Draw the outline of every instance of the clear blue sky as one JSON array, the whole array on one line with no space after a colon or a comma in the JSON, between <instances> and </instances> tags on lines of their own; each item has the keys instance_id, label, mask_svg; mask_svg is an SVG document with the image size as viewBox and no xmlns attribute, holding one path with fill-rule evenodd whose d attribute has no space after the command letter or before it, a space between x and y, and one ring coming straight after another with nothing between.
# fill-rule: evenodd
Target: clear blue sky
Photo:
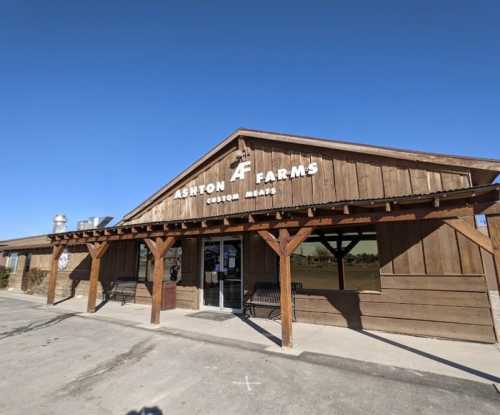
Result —
<instances>
[{"instance_id":1,"label":"clear blue sky","mask_svg":"<svg viewBox=\"0 0 500 415\"><path fill-rule=\"evenodd\" d=\"M77 220L94 214L121 217L238 127L271 130L428 151L500 158L499 138L500 126L500 1L461 0L439 1L224 1L40 1L0 0L0 129L3 196L0 211L0 239L49 232L54 213L65 212L73 226Z\"/></svg>"}]
</instances>

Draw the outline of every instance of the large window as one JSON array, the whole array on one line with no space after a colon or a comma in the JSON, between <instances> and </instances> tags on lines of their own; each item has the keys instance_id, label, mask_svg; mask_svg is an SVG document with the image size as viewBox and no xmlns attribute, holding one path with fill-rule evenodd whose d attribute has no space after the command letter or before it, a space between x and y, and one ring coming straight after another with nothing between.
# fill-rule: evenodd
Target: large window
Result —
<instances>
[{"instance_id":1,"label":"large window","mask_svg":"<svg viewBox=\"0 0 500 415\"><path fill-rule=\"evenodd\" d=\"M6 263L6 267L10 269L11 273L15 273L17 271L18 261L18 254L14 252L10 253L9 252Z\"/></svg>"},{"instance_id":2,"label":"large window","mask_svg":"<svg viewBox=\"0 0 500 415\"><path fill-rule=\"evenodd\" d=\"M182 248L179 243L168 250L164 258L164 272L163 281L174 281L178 282L181 280ZM145 281L152 282L153 278L154 260L149 250L145 244L141 242L138 247L138 269L137 273L139 281Z\"/></svg>"},{"instance_id":3,"label":"large window","mask_svg":"<svg viewBox=\"0 0 500 415\"><path fill-rule=\"evenodd\" d=\"M380 290L380 276L376 235L374 231L357 231L346 231L342 233L336 232L327 232L315 234L302 243L292 256L291 261L292 281L301 283L304 289Z\"/></svg>"}]
</instances>

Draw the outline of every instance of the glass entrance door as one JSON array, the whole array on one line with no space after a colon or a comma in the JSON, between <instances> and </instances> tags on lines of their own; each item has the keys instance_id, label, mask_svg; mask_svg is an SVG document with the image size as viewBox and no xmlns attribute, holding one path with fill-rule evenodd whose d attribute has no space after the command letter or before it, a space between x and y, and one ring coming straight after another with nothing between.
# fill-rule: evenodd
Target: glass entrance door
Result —
<instances>
[{"instance_id":1,"label":"glass entrance door","mask_svg":"<svg viewBox=\"0 0 500 415\"><path fill-rule=\"evenodd\" d=\"M242 261L241 257L242 249L242 244L241 239L232 239L222 238L218 239L205 240L203 246L203 306L209 308L216 308L224 310L241 311L242 295Z\"/></svg>"}]
</instances>

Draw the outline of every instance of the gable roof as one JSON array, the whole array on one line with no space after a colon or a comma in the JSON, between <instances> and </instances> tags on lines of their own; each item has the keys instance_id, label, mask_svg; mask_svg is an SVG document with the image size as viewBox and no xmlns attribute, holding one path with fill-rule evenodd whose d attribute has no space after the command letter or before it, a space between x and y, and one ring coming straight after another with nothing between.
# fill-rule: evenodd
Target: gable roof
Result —
<instances>
[{"instance_id":1,"label":"gable roof","mask_svg":"<svg viewBox=\"0 0 500 415\"><path fill-rule=\"evenodd\" d=\"M316 147L378 156L410 161L421 162L492 172L492 181L500 171L500 160L441 154L392 148L321 138L287 134L257 130L239 128L173 179L134 209L123 216L121 223L130 219L153 204L159 198L174 187L185 178L201 166L212 157L228 145L236 141L241 137L254 138L278 142Z\"/></svg>"}]
</instances>

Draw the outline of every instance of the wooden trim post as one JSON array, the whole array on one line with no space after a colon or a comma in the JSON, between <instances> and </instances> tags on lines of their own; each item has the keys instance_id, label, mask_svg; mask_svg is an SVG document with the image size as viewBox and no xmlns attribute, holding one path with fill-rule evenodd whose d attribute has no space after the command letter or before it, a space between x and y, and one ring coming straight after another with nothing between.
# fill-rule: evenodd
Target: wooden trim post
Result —
<instances>
[{"instance_id":1,"label":"wooden trim post","mask_svg":"<svg viewBox=\"0 0 500 415\"><path fill-rule=\"evenodd\" d=\"M495 252L492 240L482 233L475 228L470 224L460 218L456 218L454 219L445 219L444 222L473 242L475 243L490 253L495 254ZM493 237L490 232L491 239L493 239Z\"/></svg>"},{"instance_id":2,"label":"wooden trim post","mask_svg":"<svg viewBox=\"0 0 500 415\"><path fill-rule=\"evenodd\" d=\"M144 241L153 255L154 260L153 283L152 308L151 309L151 324L160 324L160 317L162 293L162 286L164 270L164 257L167 251L173 246L177 239L177 237L165 237L167 238L158 237L154 240L150 239L144 239Z\"/></svg>"},{"instance_id":3,"label":"wooden trim post","mask_svg":"<svg viewBox=\"0 0 500 415\"><path fill-rule=\"evenodd\" d=\"M488 230L491 241L493 252L492 252L495 264L498 288L500 289L500 215L486 215Z\"/></svg>"},{"instance_id":4,"label":"wooden trim post","mask_svg":"<svg viewBox=\"0 0 500 415\"><path fill-rule=\"evenodd\" d=\"M87 311L89 313L94 313L96 308L97 290L100 272L101 260L104 255L109 247L109 242L105 241L101 243L87 243L87 247L91 257L91 268L89 282L88 302Z\"/></svg>"},{"instance_id":5,"label":"wooden trim post","mask_svg":"<svg viewBox=\"0 0 500 415\"><path fill-rule=\"evenodd\" d=\"M65 246L63 245L53 246L52 252L51 263L51 270L48 278L47 299L47 305L53 305L55 297L55 293L57 277L58 269L58 262L60 257L64 250Z\"/></svg>"},{"instance_id":6,"label":"wooden trim post","mask_svg":"<svg viewBox=\"0 0 500 415\"><path fill-rule=\"evenodd\" d=\"M291 267L291 256L298 247L312 232L314 228L301 228L295 235L291 236L286 228L279 229L279 238L276 238L273 234L268 231L258 231L258 233L270 247L279 256L280 262L280 272L279 276L280 284L280 305L282 332L282 348L293 348L292 319L292 310Z\"/></svg>"}]
</instances>

